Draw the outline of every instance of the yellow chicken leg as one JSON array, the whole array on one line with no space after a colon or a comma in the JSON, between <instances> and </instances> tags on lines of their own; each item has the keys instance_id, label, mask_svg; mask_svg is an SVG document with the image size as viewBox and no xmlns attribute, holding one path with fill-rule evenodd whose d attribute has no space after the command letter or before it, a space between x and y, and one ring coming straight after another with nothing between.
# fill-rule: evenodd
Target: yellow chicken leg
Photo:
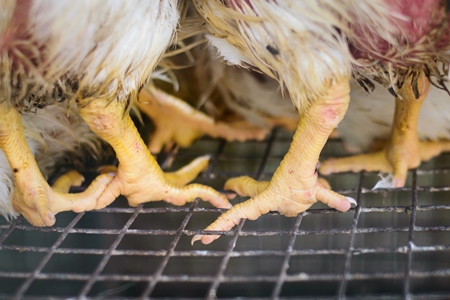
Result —
<instances>
[{"instance_id":1,"label":"yellow chicken leg","mask_svg":"<svg viewBox=\"0 0 450 300\"><path fill-rule=\"evenodd\" d=\"M110 175L105 174L97 177L87 190L82 193L74 194L70 194L62 191L62 186L58 187L54 191L49 185L42 175L24 136L20 114L17 111L8 101L4 101L0 106L0 147L4 152L6 156L14 175L15 183L15 187L12 202L13 209L20 213L32 224L38 226L52 226L55 222L55 214L59 212L72 210L76 212L94 209L98 198L112 179Z\"/></svg>"},{"instance_id":2,"label":"yellow chicken leg","mask_svg":"<svg viewBox=\"0 0 450 300\"><path fill-rule=\"evenodd\" d=\"M130 205L135 206L144 202L164 200L177 205L182 205L193 200L198 197L218 207L224 208L231 207L226 197L209 187L198 184L184 185L195 177L205 166L206 158L201 158L193 162L187 167L177 172L166 174L162 171L139 135L128 113L124 113L124 108L117 100L96 99L85 105L80 105L80 114L94 132L110 144L115 150L119 163L116 175L100 198L97 204L97 209L103 208L112 202L120 195L127 197Z\"/></svg>"},{"instance_id":3,"label":"yellow chicken leg","mask_svg":"<svg viewBox=\"0 0 450 300\"><path fill-rule=\"evenodd\" d=\"M267 130L248 125L244 126L240 124L229 124L221 122L215 122L212 118L193 108L183 101L160 90L153 86L148 86L147 90L143 89L138 100L135 104L144 114L151 118L155 126L155 131L149 143L148 147L152 153L159 153L163 146L170 147L174 142L183 147L191 145L195 140L206 134L215 138L223 138L229 141L243 141L253 139L262 140L267 133Z\"/></svg>"},{"instance_id":4,"label":"yellow chicken leg","mask_svg":"<svg viewBox=\"0 0 450 300\"><path fill-rule=\"evenodd\" d=\"M321 174L327 175L332 173L348 171L358 172L362 170L371 171L379 171L389 173L393 173L393 187L403 187L406 181L408 169L415 168L419 166L421 162L428 160L444 151L450 151L450 142L441 141L433 142L422 142L418 140L417 128L420 108L428 93L430 84L426 77L423 73L418 80L418 90L421 96L416 100L410 79L406 81L398 93L402 97L395 100L395 110L394 119L389 140L381 150L377 152L336 159L331 159L323 162L319 170Z\"/></svg>"},{"instance_id":5,"label":"yellow chicken leg","mask_svg":"<svg viewBox=\"0 0 450 300\"><path fill-rule=\"evenodd\" d=\"M320 201L340 211L347 211L350 207L351 200L330 190L319 181L316 166L320 153L330 134L343 117L348 106L349 98L349 82L347 77L338 83L332 84L326 97L313 101L306 113L301 116L296 132L288 152L285 156L270 182L257 182L247 177L229 180L226 184L226 189L233 189L241 195L249 195L253 198L236 205L218 218L215 222L208 226L205 230L229 230L239 223L240 219L245 218L253 220L270 211L277 211L287 216L294 216L304 211L316 202ZM219 237L218 235L210 235L202 236L198 235L193 238L193 242L200 240L205 244L210 243Z\"/></svg>"}]
</instances>

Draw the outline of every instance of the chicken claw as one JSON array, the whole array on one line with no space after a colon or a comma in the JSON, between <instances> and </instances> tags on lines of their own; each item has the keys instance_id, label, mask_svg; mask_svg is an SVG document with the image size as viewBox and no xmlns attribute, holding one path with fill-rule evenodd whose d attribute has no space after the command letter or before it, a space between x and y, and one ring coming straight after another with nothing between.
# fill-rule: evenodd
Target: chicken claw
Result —
<instances>
[{"instance_id":1,"label":"chicken claw","mask_svg":"<svg viewBox=\"0 0 450 300\"><path fill-rule=\"evenodd\" d=\"M320 153L330 134L343 117L347 108L349 99L349 84L347 79L338 84L334 83L328 91L328 96L321 99L317 99L301 117L295 134L289 150L280 165L275 172L270 182L258 182L248 177L242 177L229 180L224 188L235 190L238 194L251 196L252 198L242 203L236 205L219 217L215 222L208 226L205 230L229 230L243 218L254 220L270 211L277 211L287 216L294 216L306 210L316 202L320 201L335 209L344 212L351 208L352 200L329 189L319 180L316 165ZM216 235L198 235L193 238L193 242L200 240L205 244L209 244L220 236Z\"/></svg>"},{"instance_id":2,"label":"chicken claw","mask_svg":"<svg viewBox=\"0 0 450 300\"><path fill-rule=\"evenodd\" d=\"M428 160L442 152L450 150L450 142L446 141L437 141L421 142L418 137L417 128L420 108L428 93L430 86L428 79L422 74L418 80L418 90L421 96L416 100L411 82L410 77L399 90L398 94L400 97L395 99L395 114L390 137L386 143L382 146L380 151L348 157L336 159L330 159L323 162L319 169L320 173L326 175L333 173L349 171L358 172L363 170L368 171L379 171L393 174L392 187L403 187L406 181L408 169L415 168L419 166L422 161Z\"/></svg>"},{"instance_id":3,"label":"chicken claw","mask_svg":"<svg viewBox=\"0 0 450 300\"><path fill-rule=\"evenodd\" d=\"M257 219L258 217L271 211L277 211L286 216L293 217L306 210L316 202L320 201L337 210L345 212L350 208L349 202L354 203L346 197L336 193L322 185L317 179L317 173L308 178L296 178L305 185L305 189L293 189L291 184L296 184L288 180L284 181L282 177L277 177L275 174L271 182L258 182L248 177L235 178L225 184L225 189L235 190L240 196L251 196L252 198L242 203L239 203L219 217L215 222L206 228L206 230L220 230L227 231L239 223L242 218L253 220ZM201 240L203 244L208 244L218 238L218 235L208 235L204 236L194 236L193 241Z\"/></svg>"},{"instance_id":4,"label":"chicken claw","mask_svg":"<svg viewBox=\"0 0 450 300\"><path fill-rule=\"evenodd\" d=\"M164 173L161 169L140 137L128 113L124 113L124 109L119 102L99 99L91 101L85 105L80 105L80 114L91 128L95 132L112 146L116 153L119 163L116 175L99 199L96 208L100 209L110 204L120 195L127 197L130 205L135 206L141 203L164 200L175 205L182 205L199 197L217 207L226 208L231 207L226 197L209 187L198 184L184 185L195 178L199 172L206 168L208 161L207 157L198 158L185 167L173 173Z\"/></svg>"},{"instance_id":5,"label":"chicken claw","mask_svg":"<svg viewBox=\"0 0 450 300\"><path fill-rule=\"evenodd\" d=\"M51 226L56 222L55 214L59 212L72 210L76 212L94 209L98 198L112 179L112 176L107 174L98 176L86 191L76 194L69 194L68 190L72 184L81 184L83 178L79 174L71 172L63 176L56 184L55 189L52 189L42 175L24 136L21 117L15 108L8 101L4 101L0 106L0 110L2 117L0 120L0 147L4 152L13 171L15 182L15 187L12 199L12 205L14 210L20 213L32 224L36 226Z\"/></svg>"},{"instance_id":6,"label":"chicken claw","mask_svg":"<svg viewBox=\"0 0 450 300\"><path fill-rule=\"evenodd\" d=\"M139 100L134 104L139 108L141 112L151 118L155 125L155 131L148 146L151 153L159 153L163 147L170 148L175 142L182 147L188 147L197 139L206 134L215 138L223 138L229 141L243 141L251 139L262 140L268 132L266 129L255 127L249 125L245 126L238 124L237 125L220 122L216 122L211 118L201 112L196 110L183 101L160 90L153 86L148 86L146 91L144 88L141 92Z\"/></svg>"}]
</instances>

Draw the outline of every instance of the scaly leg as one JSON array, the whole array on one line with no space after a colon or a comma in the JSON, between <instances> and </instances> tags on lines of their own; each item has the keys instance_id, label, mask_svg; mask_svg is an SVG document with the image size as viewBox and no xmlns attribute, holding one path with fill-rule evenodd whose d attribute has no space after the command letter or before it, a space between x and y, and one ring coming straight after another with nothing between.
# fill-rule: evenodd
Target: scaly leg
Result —
<instances>
[{"instance_id":1,"label":"scaly leg","mask_svg":"<svg viewBox=\"0 0 450 300\"><path fill-rule=\"evenodd\" d=\"M15 108L7 100L0 104L0 148L4 151L14 175L15 183L15 188L12 203L14 210L20 213L32 224L36 226L52 226L55 222L55 214L59 212L72 210L76 212L79 212L95 208L98 198L102 193L112 178L110 175L106 174L97 177L87 190L82 193L74 194L69 194L60 190L53 190L48 184L42 175L31 151L26 141L23 131L21 117Z\"/></svg>"},{"instance_id":2,"label":"scaly leg","mask_svg":"<svg viewBox=\"0 0 450 300\"><path fill-rule=\"evenodd\" d=\"M349 82L347 77L338 83L331 85L327 96L322 99L318 99L313 103L305 114L301 116L296 132L288 152L274 174L271 182L258 182L247 177L232 179L226 183L225 188L234 190L241 195L248 195L253 198L236 205L218 218L215 222L208 226L205 230L229 230L239 223L240 219L245 218L253 220L270 211L277 211L287 216L294 216L304 211L316 202L320 201L340 211L347 211L350 207L351 200L328 189L319 181L316 166L320 153L330 134L343 117L348 106L349 98ZM205 245L220 237L217 235L208 235L206 236L195 236L192 241L201 240Z\"/></svg>"},{"instance_id":3,"label":"scaly leg","mask_svg":"<svg viewBox=\"0 0 450 300\"><path fill-rule=\"evenodd\" d=\"M216 122L211 118L201 112L196 110L183 101L160 90L150 85L147 90L143 89L138 100L135 104L140 110L144 114L151 118L155 126L155 131L149 143L148 147L152 153L158 153L164 146L169 147L174 143L186 148L196 140L205 134L215 138L223 138L229 141L243 141L251 139L263 140L268 130L247 125L237 124L229 124L221 122Z\"/></svg>"},{"instance_id":4,"label":"scaly leg","mask_svg":"<svg viewBox=\"0 0 450 300\"><path fill-rule=\"evenodd\" d=\"M450 151L450 142L441 141L435 142L420 142L418 138L417 129L420 108L428 93L430 84L427 78L422 74L418 80L418 89L420 93L420 97L416 100L410 80L406 81L398 93L402 99L396 97L394 119L389 140L381 150L377 152L336 159L331 159L323 162L319 170L321 174L327 175L332 173L348 171L358 172L362 170L371 171L379 171L389 173L393 173L393 187L402 187L405 185L408 169L415 168L419 166L421 162L428 160L444 151Z\"/></svg>"},{"instance_id":5,"label":"scaly leg","mask_svg":"<svg viewBox=\"0 0 450 300\"><path fill-rule=\"evenodd\" d=\"M91 101L85 105L80 105L80 114L93 131L110 144L115 150L119 163L116 175L100 198L97 204L97 209L107 206L120 195L127 197L130 205L135 206L144 202L164 200L177 205L182 205L193 200L198 197L210 202L215 206L224 208L231 207L226 197L209 187L198 184L184 185L195 177L205 166L206 157L195 161L186 168L174 173L164 174L139 135L128 113L124 113L124 109L118 101L109 101L104 98Z\"/></svg>"}]
</instances>

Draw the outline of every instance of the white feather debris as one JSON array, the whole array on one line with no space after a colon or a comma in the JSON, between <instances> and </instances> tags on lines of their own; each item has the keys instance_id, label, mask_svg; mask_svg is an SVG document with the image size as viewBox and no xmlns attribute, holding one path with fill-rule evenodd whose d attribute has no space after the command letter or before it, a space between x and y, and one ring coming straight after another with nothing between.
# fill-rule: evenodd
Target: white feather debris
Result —
<instances>
[{"instance_id":1,"label":"white feather debris","mask_svg":"<svg viewBox=\"0 0 450 300\"><path fill-rule=\"evenodd\" d=\"M377 175L381 178L375 185L372 189L372 190L381 189L391 188L395 187L396 180L394 178L390 172L387 176L385 176L381 173Z\"/></svg>"}]
</instances>

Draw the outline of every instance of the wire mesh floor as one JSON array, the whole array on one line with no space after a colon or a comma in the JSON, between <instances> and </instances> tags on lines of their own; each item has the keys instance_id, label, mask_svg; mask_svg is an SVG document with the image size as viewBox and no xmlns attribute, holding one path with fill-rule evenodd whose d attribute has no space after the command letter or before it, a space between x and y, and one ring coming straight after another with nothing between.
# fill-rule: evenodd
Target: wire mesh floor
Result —
<instances>
[{"instance_id":1,"label":"wire mesh floor","mask_svg":"<svg viewBox=\"0 0 450 300\"><path fill-rule=\"evenodd\" d=\"M222 211L200 200L178 208L160 201L131 208L124 199L120 198L108 208L96 212L58 214L56 226L49 228L33 228L21 217L10 223L0 219L0 298L49 299L65 299L70 297L116 299L151 298L233 298L266 299L301 298L328 299L344 298L397 299L450 299L450 155L445 154L410 172L406 188L390 190L370 190L379 179L376 173L345 173L325 177L336 191L356 199L359 205L346 213L341 213L317 203L308 211L294 218L287 218L274 213L263 216L256 221L244 221L210 245L190 244L191 238L219 216ZM292 134L276 129L264 142L228 143L219 140L203 139L175 155L172 169L176 169L199 155L212 153L210 168L195 181L221 189L227 178L245 174L263 180L269 180L289 146ZM325 147L322 158L346 154L339 140L331 140Z\"/></svg>"}]
</instances>

